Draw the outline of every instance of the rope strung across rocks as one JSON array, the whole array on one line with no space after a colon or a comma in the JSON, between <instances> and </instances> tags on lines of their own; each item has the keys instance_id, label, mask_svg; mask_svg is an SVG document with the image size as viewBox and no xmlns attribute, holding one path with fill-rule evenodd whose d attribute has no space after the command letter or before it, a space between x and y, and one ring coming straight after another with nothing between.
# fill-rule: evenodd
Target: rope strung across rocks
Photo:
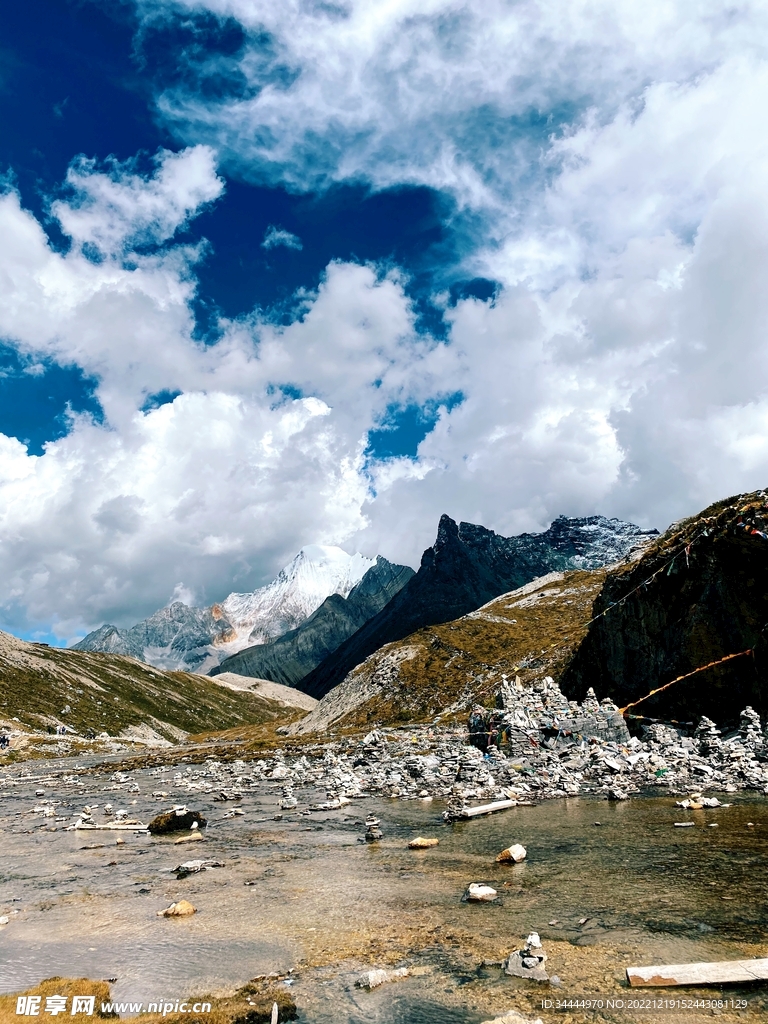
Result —
<instances>
[{"instance_id":1,"label":"rope strung across rocks","mask_svg":"<svg viewBox=\"0 0 768 1024\"><path fill-rule=\"evenodd\" d=\"M676 559L685 554L686 568L690 567L691 548L701 540L710 536L710 532L720 520L722 530L739 528L768 540L768 534L743 521L743 516L750 510L749 506L734 510L734 506L729 506L718 515L702 517L703 527L687 541L682 529L666 543L670 545L678 544L677 550L646 578L622 596L577 628L586 629L614 609L623 605L625 601L643 588L647 587L653 580L665 571L669 574ZM435 724L445 717L458 711L471 700L476 703L490 693L499 684L493 679L475 691L471 698L464 696L433 718ZM660 688L652 691L640 700L628 705L627 708L633 707L676 682L720 663L712 662L672 681ZM541 649L542 654L564 649L574 638L574 632L563 636L557 641ZM754 652L750 649L725 657L722 662ZM768 508L768 491L758 492L764 503L764 507ZM627 709L620 709L622 713Z\"/></svg>"},{"instance_id":2,"label":"rope strung across rocks","mask_svg":"<svg viewBox=\"0 0 768 1024\"><path fill-rule=\"evenodd\" d=\"M678 556L685 552L687 565L691 547L703 537L708 536L708 528L705 528L695 537L681 547L657 569L653 573L616 601L611 603L599 613L583 623L579 628L586 629L615 608L620 606L630 597L642 588L646 586L665 570L669 570L672 564ZM442 711L434 718L434 723L451 714L455 713L468 702L467 698L463 698ZM476 704L481 699L485 697L498 685L494 678L484 686L475 691L472 698ZM566 634L556 642L542 649L542 653L550 652L560 649L564 649L573 638L573 634Z\"/></svg>"},{"instance_id":3,"label":"rope strung across rocks","mask_svg":"<svg viewBox=\"0 0 768 1024\"><path fill-rule=\"evenodd\" d=\"M699 667L689 672L679 676L662 686L651 691L643 697L619 709L619 714L625 715L629 708L635 707L648 699L652 696L661 692L667 689L676 683L695 675L710 668L731 660L754 653L754 649L751 648L746 650L728 655L722 658Z\"/></svg>"}]
</instances>

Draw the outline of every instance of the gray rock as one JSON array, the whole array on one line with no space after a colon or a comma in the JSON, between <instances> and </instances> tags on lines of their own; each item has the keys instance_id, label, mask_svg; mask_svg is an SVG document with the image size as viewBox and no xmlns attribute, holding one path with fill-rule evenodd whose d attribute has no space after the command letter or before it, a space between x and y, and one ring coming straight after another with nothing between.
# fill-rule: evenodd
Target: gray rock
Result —
<instances>
[{"instance_id":1,"label":"gray rock","mask_svg":"<svg viewBox=\"0 0 768 1024\"><path fill-rule=\"evenodd\" d=\"M544 959L531 955L525 955L524 951L514 951L505 962L504 970L507 975L544 983L549 980L549 976L543 966Z\"/></svg>"}]
</instances>

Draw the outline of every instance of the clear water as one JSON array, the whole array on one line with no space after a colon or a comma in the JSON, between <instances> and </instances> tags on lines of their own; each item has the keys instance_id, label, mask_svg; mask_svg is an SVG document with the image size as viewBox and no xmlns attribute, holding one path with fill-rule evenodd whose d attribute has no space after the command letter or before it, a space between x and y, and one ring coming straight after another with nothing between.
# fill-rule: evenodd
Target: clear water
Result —
<instances>
[{"instance_id":1,"label":"clear water","mask_svg":"<svg viewBox=\"0 0 768 1024\"><path fill-rule=\"evenodd\" d=\"M165 779L134 772L140 793L106 791L108 775L83 775L81 787L65 786L56 770L41 782L43 772L1 793L0 813L0 913L16 912L0 935L0 992L16 991L54 974L116 979L111 989L116 1000L174 999L235 988L256 975L295 970L294 995L305 1023L434 1022L473 1024L512 1007L532 1009L540 994L480 962L501 959L531 930L538 930L550 957L549 968L563 977L563 993L621 992L624 967L636 963L673 963L768 955L768 801L738 797L729 808L683 813L670 798L637 799L617 804L581 799L554 801L449 826L442 824L440 802L363 800L335 812L299 814L316 795L299 790L300 807L277 820L280 786L263 783L239 803L246 815L223 820L232 804L174 794L171 771ZM175 846L172 839L122 834L126 843L116 846L114 833L48 831L55 824L34 814L36 787L62 802L61 814L74 814L87 804L123 806L144 821L174 802L187 802L210 818L204 842ZM368 993L354 987L355 976L369 967L405 963L419 975ZM502 894L495 905L470 905L460 900L469 882L491 883ZM180 862L202 857L221 860L226 865L177 881L170 869ZM199 908L195 917L178 920L159 919L155 912L183 897ZM360 843L363 817L371 811L381 818L385 839L373 846ZM528 861L516 866L495 864L495 854L515 841L528 847ZM441 845L420 853L407 850L407 841L417 835L436 835ZM695 828L674 828L674 821L694 820ZM168 799L151 798L157 789L167 790Z\"/></svg>"}]
</instances>

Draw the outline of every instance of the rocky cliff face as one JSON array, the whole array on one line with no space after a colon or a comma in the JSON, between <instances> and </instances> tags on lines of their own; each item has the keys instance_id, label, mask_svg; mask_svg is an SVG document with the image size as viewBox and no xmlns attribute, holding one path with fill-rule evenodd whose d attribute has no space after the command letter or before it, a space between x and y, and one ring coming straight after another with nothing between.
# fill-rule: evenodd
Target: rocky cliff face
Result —
<instances>
[{"instance_id":1,"label":"rocky cliff face","mask_svg":"<svg viewBox=\"0 0 768 1024\"><path fill-rule=\"evenodd\" d=\"M226 657L250 645L265 643L295 628L317 609L330 594L346 597L375 562L358 554L349 555L338 547L310 545L303 548L269 585L251 593L232 593L223 601L206 608L189 607L177 601L127 630L112 625L102 626L74 645L72 649L128 655L163 669L182 669L204 673L217 666Z\"/></svg>"},{"instance_id":2,"label":"rocky cliff face","mask_svg":"<svg viewBox=\"0 0 768 1024\"><path fill-rule=\"evenodd\" d=\"M415 573L411 568L392 564L380 556L346 598L339 594L333 594L299 626L270 643L250 647L226 659L211 674L231 672L294 686L335 650L345 640L381 610Z\"/></svg>"},{"instance_id":3,"label":"rocky cliff face","mask_svg":"<svg viewBox=\"0 0 768 1024\"><path fill-rule=\"evenodd\" d=\"M768 501L764 491L731 498L710 507L700 515L672 526L637 562L611 571L594 605L593 614L601 616L591 625L560 682L564 691L570 698L581 699L590 685L623 707L682 675L733 654L748 650L755 652L734 658L682 680L639 705L636 714L695 722L703 714L722 724L737 724L740 710L750 704L763 714L768 708L768 659L765 642L768 632Z\"/></svg>"},{"instance_id":4,"label":"rocky cliff face","mask_svg":"<svg viewBox=\"0 0 768 1024\"><path fill-rule=\"evenodd\" d=\"M318 698L323 696L370 655L384 645L404 638L422 627L444 623L473 611L496 597L550 572L574 569L594 569L623 557L634 545L648 541L657 531L645 532L631 524L599 516L573 519L559 517L546 532L505 538L483 527L465 523L457 524L445 514L440 520L436 543L424 553L419 571L374 618L370 620L301 681L300 688Z\"/></svg>"}]
</instances>

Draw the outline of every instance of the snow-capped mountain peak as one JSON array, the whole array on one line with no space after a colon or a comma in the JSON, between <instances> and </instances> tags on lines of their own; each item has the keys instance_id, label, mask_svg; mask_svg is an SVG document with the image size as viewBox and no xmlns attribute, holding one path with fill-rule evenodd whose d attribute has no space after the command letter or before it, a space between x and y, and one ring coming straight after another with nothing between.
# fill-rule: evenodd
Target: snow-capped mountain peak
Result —
<instances>
[{"instance_id":1,"label":"snow-capped mountain peak","mask_svg":"<svg viewBox=\"0 0 768 1024\"><path fill-rule=\"evenodd\" d=\"M345 597L376 562L357 553L350 555L338 547L313 544L305 546L271 583L251 593L231 593L226 599L207 608L191 608L177 601L127 630L105 625L72 646L81 650L101 650L130 655L161 668L184 668L205 673L227 657L248 646L266 643L297 627L333 593Z\"/></svg>"},{"instance_id":2,"label":"snow-capped mountain peak","mask_svg":"<svg viewBox=\"0 0 768 1024\"><path fill-rule=\"evenodd\" d=\"M350 555L338 547L312 544L303 547L290 563L284 567L271 583L255 592L243 594L232 593L218 606L237 633L237 643L244 639L251 644L267 642L296 627L318 608L327 597L335 593L345 597L376 562L357 553Z\"/></svg>"}]
</instances>

